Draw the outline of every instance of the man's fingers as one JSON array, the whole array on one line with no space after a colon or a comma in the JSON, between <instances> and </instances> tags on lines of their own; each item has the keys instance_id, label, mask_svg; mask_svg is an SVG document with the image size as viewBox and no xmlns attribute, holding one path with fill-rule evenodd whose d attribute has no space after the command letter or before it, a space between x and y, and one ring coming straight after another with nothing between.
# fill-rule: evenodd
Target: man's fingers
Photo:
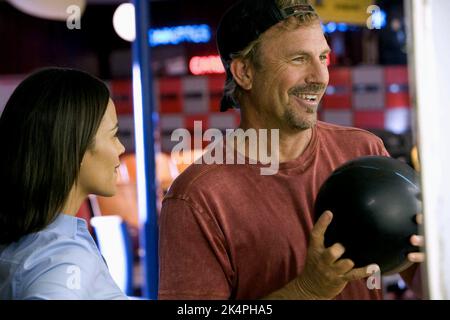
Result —
<instances>
[{"instance_id":1,"label":"man's fingers","mask_svg":"<svg viewBox=\"0 0 450 320\"><path fill-rule=\"evenodd\" d=\"M342 276L347 281L351 281L358 280L366 278L370 276L376 272L379 272L380 268L375 264L373 264L368 266L359 268L353 269Z\"/></svg>"},{"instance_id":2,"label":"man's fingers","mask_svg":"<svg viewBox=\"0 0 450 320\"><path fill-rule=\"evenodd\" d=\"M422 223L423 225L423 214L417 214L416 216L416 220L417 224L421 225Z\"/></svg>"},{"instance_id":3,"label":"man's fingers","mask_svg":"<svg viewBox=\"0 0 450 320\"><path fill-rule=\"evenodd\" d=\"M421 263L425 261L425 253L421 252L412 252L414 253L409 253L407 257L409 262L416 263ZM423 236L416 235L412 235L410 239L410 243L414 246L421 247L423 247L425 241Z\"/></svg>"},{"instance_id":4,"label":"man's fingers","mask_svg":"<svg viewBox=\"0 0 450 320\"><path fill-rule=\"evenodd\" d=\"M325 211L319 218L315 225L314 226L311 232L311 244L315 247L319 247L323 246L325 232L331 221L333 217L332 213L329 211Z\"/></svg>"},{"instance_id":5,"label":"man's fingers","mask_svg":"<svg viewBox=\"0 0 450 320\"><path fill-rule=\"evenodd\" d=\"M345 248L339 243L335 243L330 247L326 249L323 253L323 258L324 262L328 264L332 264L338 260L344 253L345 252Z\"/></svg>"},{"instance_id":6,"label":"man's fingers","mask_svg":"<svg viewBox=\"0 0 450 320\"><path fill-rule=\"evenodd\" d=\"M410 237L410 242L413 246L422 247L424 246L424 236L414 235Z\"/></svg>"},{"instance_id":7,"label":"man's fingers","mask_svg":"<svg viewBox=\"0 0 450 320\"><path fill-rule=\"evenodd\" d=\"M352 260L348 259L339 259L334 265L335 272L338 274L344 274L352 270L354 266L354 262Z\"/></svg>"},{"instance_id":8,"label":"man's fingers","mask_svg":"<svg viewBox=\"0 0 450 320\"><path fill-rule=\"evenodd\" d=\"M425 261L425 254L420 252L415 252L413 253L409 253L407 257L408 259L408 261L415 263L421 263Z\"/></svg>"}]
</instances>

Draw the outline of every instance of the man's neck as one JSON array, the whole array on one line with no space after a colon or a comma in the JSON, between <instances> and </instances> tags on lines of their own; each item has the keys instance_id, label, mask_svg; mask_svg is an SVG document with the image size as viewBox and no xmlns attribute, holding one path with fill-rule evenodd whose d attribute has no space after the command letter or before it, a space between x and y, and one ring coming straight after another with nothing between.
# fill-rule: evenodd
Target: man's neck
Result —
<instances>
[{"instance_id":1,"label":"man's neck","mask_svg":"<svg viewBox=\"0 0 450 320\"><path fill-rule=\"evenodd\" d=\"M279 148L278 158L280 163L287 162L294 160L301 156L307 148L311 140L312 136L312 130L310 127L309 129L298 131L300 130L289 130L279 129L279 137L278 150ZM253 129L258 130L262 129L266 129L269 131L272 129L278 129L270 125L264 124L257 122L248 121L244 118L242 118L239 128L244 130ZM268 145L266 150L272 150L271 140L270 137L267 141ZM261 143L258 134L258 145Z\"/></svg>"},{"instance_id":2,"label":"man's neck","mask_svg":"<svg viewBox=\"0 0 450 320\"><path fill-rule=\"evenodd\" d=\"M293 133L282 133L280 130L280 163L287 162L297 159L304 153L308 146L311 140L312 136L312 129L310 128L305 130L304 130Z\"/></svg>"}]
</instances>

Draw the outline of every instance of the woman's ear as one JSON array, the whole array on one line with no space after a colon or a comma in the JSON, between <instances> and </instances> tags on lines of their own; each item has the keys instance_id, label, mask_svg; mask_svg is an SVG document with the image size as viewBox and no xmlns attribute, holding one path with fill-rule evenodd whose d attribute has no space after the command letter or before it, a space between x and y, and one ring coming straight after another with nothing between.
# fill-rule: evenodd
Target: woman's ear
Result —
<instances>
[{"instance_id":1,"label":"woman's ear","mask_svg":"<svg viewBox=\"0 0 450 320\"><path fill-rule=\"evenodd\" d=\"M253 78L253 74L251 66L249 61L240 58L236 58L231 62L230 69L231 73L232 73L235 80L238 85L245 90L250 90L252 87Z\"/></svg>"}]
</instances>

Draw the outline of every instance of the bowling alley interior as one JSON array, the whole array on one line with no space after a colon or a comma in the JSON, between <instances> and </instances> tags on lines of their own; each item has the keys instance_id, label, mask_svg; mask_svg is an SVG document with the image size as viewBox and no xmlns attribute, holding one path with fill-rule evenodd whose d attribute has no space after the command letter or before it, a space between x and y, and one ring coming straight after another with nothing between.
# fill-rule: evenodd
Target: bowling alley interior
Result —
<instances>
[{"instance_id":1,"label":"bowling alley interior","mask_svg":"<svg viewBox=\"0 0 450 320\"><path fill-rule=\"evenodd\" d=\"M241 111L236 108L221 112L220 107L227 75L217 48L216 35L221 17L236 0L150 0L146 1L104 0L38 1L4 0L0 2L0 116L14 91L27 76L40 69L48 67L74 68L94 76L105 83L116 110L118 128L117 136L124 148L115 175L115 195L107 196L91 194L81 202L75 217L84 220L113 280L124 295L132 299L157 299L159 269L161 265L158 261L158 227L164 198L170 192L172 184L204 154L209 141L194 143L182 153L172 152L180 141L173 138L175 130L182 129L192 135L215 129L225 134L226 130L240 127ZM329 81L317 111L317 120L334 125L363 129L380 138L390 157L409 168L424 189L417 197L424 196L423 211L425 223L418 226L421 235L425 234L426 258L421 267L421 293L410 287L398 272L383 274L379 284L383 300L450 299L450 284L440 272L445 264L450 265L449 244L438 247L449 235L445 212L449 205L449 196L441 189L439 200L433 191L444 185L446 174L443 165L448 147L438 147L448 133L443 122L449 110L443 111L450 100L443 99L449 94L442 74L450 71L445 52L448 47L439 36L445 37L450 23L444 19L427 24L422 20L450 6L444 1L436 0L433 8L419 8L415 0L312 1L321 19L321 27L331 51L326 58ZM431 92L439 93L428 101ZM341 198L337 202L346 203L347 199ZM435 38L423 42L430 35Z\"/></svg>"}]
</instances>

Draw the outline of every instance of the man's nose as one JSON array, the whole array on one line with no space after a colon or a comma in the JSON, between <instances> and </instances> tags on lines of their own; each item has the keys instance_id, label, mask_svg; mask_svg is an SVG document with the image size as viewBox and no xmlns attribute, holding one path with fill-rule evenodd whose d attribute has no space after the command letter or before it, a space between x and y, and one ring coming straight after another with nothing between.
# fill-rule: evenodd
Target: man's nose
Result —
<instances>
[{"instance_id":1,"label":"man's nose","mask_svg":"<svg viewBox=\"0 0 450 320\"><path fill-rule=\"evenodd\" d=\"M312 83L321 84L326 86L328 84L329 78L328 68L326 64L322 61L318 60L320 61L312 61L308 69L308 74L306 80L306 82L311 84Z\"/></svg>"}]
</instances>

